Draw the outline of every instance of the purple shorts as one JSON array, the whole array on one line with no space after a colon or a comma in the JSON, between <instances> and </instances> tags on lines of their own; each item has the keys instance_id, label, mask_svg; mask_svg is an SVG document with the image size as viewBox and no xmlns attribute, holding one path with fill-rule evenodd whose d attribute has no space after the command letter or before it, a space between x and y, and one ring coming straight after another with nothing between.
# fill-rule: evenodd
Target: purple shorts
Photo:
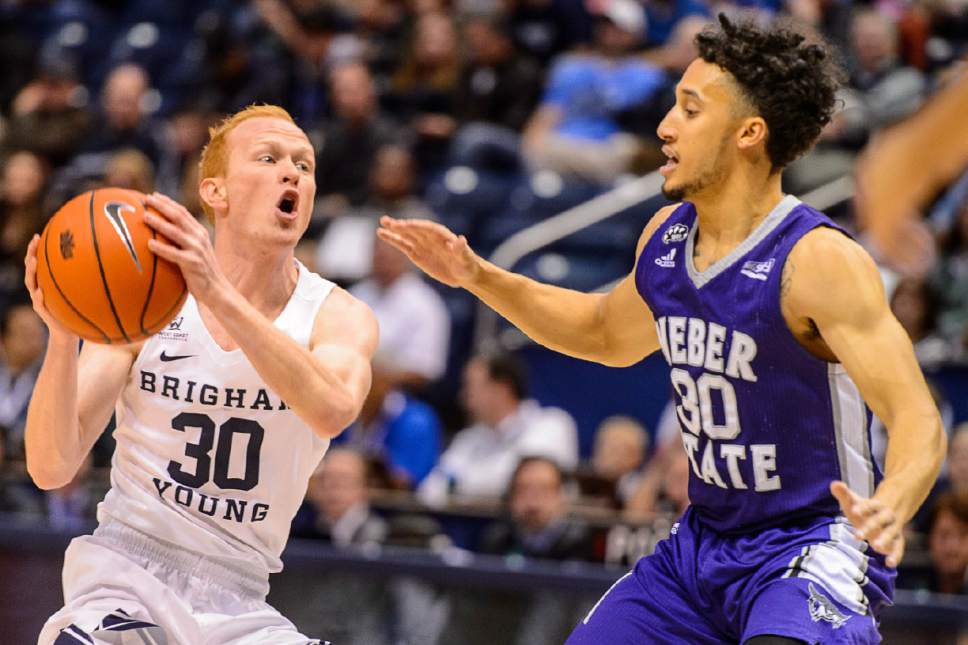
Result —
<instances>
[{"instance_id":1,"label":"purple shorts","mask_svg":"<svg viewBox=\"0 0 968 645\"><path fill-rule=\"evenodd\" d=\"M851 528L843 518L821 518L744 535L722 535L703 525L691 508L672 529L672 535L658 544L653 555L644 557L604 595L573 632L565 645L702 644L741 643L757 635L781 635L811 643L878 644L877 614L891 603L895 570L886 566L882 557L870 551L868 545L853 538Z\"/></svg>"}]
</instances>

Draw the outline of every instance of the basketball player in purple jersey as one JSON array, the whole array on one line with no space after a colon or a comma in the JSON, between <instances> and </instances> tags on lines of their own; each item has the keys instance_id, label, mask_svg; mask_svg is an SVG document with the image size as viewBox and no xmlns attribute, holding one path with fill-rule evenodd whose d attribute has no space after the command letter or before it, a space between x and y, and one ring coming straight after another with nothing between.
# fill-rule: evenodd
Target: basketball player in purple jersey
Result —
<instances>
[{"instance_id":1,"label":"basketball player in purple jersey","mask_svg":"<svg viewBox=\"0 0 968 645\"><path fill-rule=\"evenodd\" d=\"M904 553L903 526L913 515L936 478L946 446L941 424L907 336L890 312L876 266L866 252L828 218L781 190L781 169L812 146L833 112L838 73L825 48L791 31L731 23L721 15L721 28L697 36L699 55L679 80L675 104L657 129L669 161L662 169L666 196L681 203L661 209L646 226L639 242L635 270L608 294L584 294L539 283L502 270L474 255L463 238L434 223L383 219L379 233L438 281L470 290L539 343L569 355L613 366L630 366L658 349L669 364L684 447L690 460L690 507L657 549L614 585L574 630L567 645L667 643L715 644L876 643L878 611L890 603L896 566ZM888 425L889 443L883 477L869 455L868 407Z\"/></svg>"}]
</instances>

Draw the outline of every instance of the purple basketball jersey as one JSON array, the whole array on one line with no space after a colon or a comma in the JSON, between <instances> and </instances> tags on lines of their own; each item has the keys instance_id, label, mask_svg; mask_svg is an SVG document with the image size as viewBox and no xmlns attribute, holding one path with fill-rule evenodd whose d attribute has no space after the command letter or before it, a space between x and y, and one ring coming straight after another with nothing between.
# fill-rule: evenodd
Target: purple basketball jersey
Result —
<instances>
[{"instance_id":1,"label":"purple basketball jersey","mask_svg":"<svg viewBox=\"0 0 968 645\"><path fill-rule=\"evenodd\" d=\"M825 215L787 195L739 247L700 273L694 267L693 256L698 220L693 204L681 204L646 244L637 262L635 278L638 291L654 314L663 355L670 366L678 420L691 467L689 494L692 505L703 522L719 532L736 532L775 526L810 516L837 516L840 509L827 488L833 479L842 479L859 495L870 496L881 476L871 457L868 410L858 390L841 365L824 362L810 355L791 334L779 308L781 276L789 252L801 237L818 226L837 228Z\"/></svg>"}]
</instances>

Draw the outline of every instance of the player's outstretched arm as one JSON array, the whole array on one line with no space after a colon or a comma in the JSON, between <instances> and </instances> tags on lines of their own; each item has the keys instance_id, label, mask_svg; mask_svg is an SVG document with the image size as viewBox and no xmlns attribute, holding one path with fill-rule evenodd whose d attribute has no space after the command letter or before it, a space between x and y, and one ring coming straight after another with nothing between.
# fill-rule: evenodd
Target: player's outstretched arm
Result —
<instances>
[{"instance_id":1,"label":"player's outstretched arm","mask_svg":"<svg viewBox=\"0 0 968 645\"><path fill-rule=\"evenodd\" d=\"M48 312L36 280L36 251L39 238L35 237L30 244L25 260L25 284L31 296L34 309L48 326L49 334L46 354L29 403L25 434L25 449L27 469L35 484L42 489L60 488L70 482L85 457L109 421L113 407L123 387L138 350L138 346L112 346L86 343L82 351L78 353L79 338L58 324Z\"/></svg>"},{"instance_id":2,"label":"player's outstretched arm","mask_svg":"<svg viewBox=\"0 0 968 645\"><path fill-rule=\"evenodd\" d=\"M945 454L946 441L940 417L915 357L911 341L889 309L880 276L871 258L858 244L834 230L821 228L806 234L790 254L784 276L785 303L797 316L810 319L815 323L823 339L844 366L872 410L885 424L888 430L885 476L871 498L864 498L841 482L833 482L831 489L845 514L857 530L857 537L868 541L875 550L885 555L890 566L900 563L904 547L903 528L921 505L935 481Z\"/></svg>"},{"instance_id":3,"label":"player's outstretched arm","mask_svg":"<svg viewBox=\"0 0 968 645\"><path fill-rule=\"evenodd\" d=\"M633 272L607 294L584 293L541 283L502 269L483 259L471 250L464 236L458 236L440 224L423 220L400 220L383 216L378 234L380 238L401 250L420 268L433 278L450 286L465 288L507 319L537 343L561 353L611 366L627 366L636 363L659 347L653 315L636 291ZM661 210L647 225L639 241L636 257L659 225L672 210L668 208Z\"/></svg>"}]
</instances>

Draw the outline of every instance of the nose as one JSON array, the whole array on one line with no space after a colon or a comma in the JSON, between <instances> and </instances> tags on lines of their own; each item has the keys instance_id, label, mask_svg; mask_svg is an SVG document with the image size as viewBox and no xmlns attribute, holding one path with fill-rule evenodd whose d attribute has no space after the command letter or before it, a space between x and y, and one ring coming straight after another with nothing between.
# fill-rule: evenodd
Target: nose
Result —
<instances>
[{"instance_id":1,"label":"nose","mask_svg":"<svg viewBox=\"0 0 968 645\"><path fill-rule=\"evenodd\" d=\"M290 159L288 162L280 164L279 167L282 175L281 177L283 184L291 184L294 186L298 185L300 174L299 170L295 163Z\"/></svg>"},{"instance_id":2,"label":"nose","mask_svg":"<svg viewBox=\"0 0 968 645\"><path fill-rule=\"evenodd\" d=\"M670 110L664 117L657 128L657 134L660 139L667 143L671 143L675 141L676 137L676 132L671 122L672 120L672 110Z\"/></svg>"}]
</instances>

